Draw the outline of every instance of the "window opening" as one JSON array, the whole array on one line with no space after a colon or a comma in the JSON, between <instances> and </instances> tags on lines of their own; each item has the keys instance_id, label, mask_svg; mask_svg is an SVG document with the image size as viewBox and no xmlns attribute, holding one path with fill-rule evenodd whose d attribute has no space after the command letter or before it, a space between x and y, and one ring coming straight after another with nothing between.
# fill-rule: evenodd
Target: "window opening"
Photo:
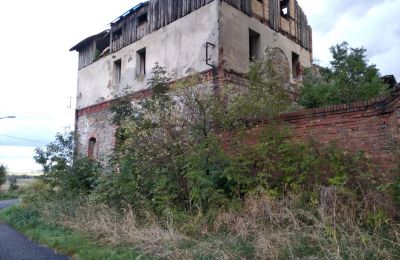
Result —
<instances>
[{"instance_id":1,"label":"window opening","mask_svg":"<svg viewBox=\"0 0 400 260\"><path fill-rule=\"evenodd\" d=\"M289 0L281 0L280 2L281 16L285 18L289 18Z\"/></svg>"},{"instance_id":2,"label":"window opening","mask_svg":"<svg viewBox=\"0 0 400 260\"><path fill-rule=\"evenodd\" d=\"M293 52L292 53L292 69L293 79L297 79L300 78L301 74L301 66L299 58L299 55Z\"/></svg>"},{"instance_id":3,"label":"window opening","mask_svg":"<svg viewBox=\"0 0 400 260\"><path fill-rule=\"evenodd\" d=\"M138 17L138 26L142 25L148 22L148 17L147 13L145 13L139 16Z\"/></svg>"},{"instance_id":4,"label":"window opening","mask_svg":"<svg viewBox=\"0 0 400 260\"><path fill-rule=\"evenodd\" d=\"M96 138L91 138L89 139L88 150L88 157L91 159L95 159L95 154L96 142Z\"/></svg>"},{"instance_id":5,"label":"window opening","mask_svg":"<svg viewBox=\"0 0 400 260\"><path fill-rule=\"evenodd\" d=\"M110 36L108 33L107 36L102 38L97 39L95 45L96 43L96 47L95 60L105 55L105 54L109 48L110 42Z\"/></svg>"},{"instance_id":6,"label":"window opening","mask_svg":"<svg viewBox=\"0 0 400 260\"><path fill-rule=\"evenodd\" d=\"M114 31L113 34L113 40L115 40L121 37L122 35L122 27L120 28L119 29Z\"/></svg>"},{"instance_id":7,"label":"window opening","mask_svg":"<svg viewBox=\"0 0 400 260\"><path fill-rule=\"evenodd\" d=\"M114 80L116 84L119 84L121 81L121 61L120 59L115 61L114 62Z\"/></svg>"},{"instance_id":8,"label":"window opening","mask_svg":"<svg viewBox=\"0 0 400 260\"><path fill-rule=\"evenodd\" d=\"M249 30L249 59L250 61L254 61L260 58L260 34L251 30Z\"/></svg>"},{"instance_id":9,"label":"window opening","mask_svg":"<svg viewBox=\"0 0 400 260\"><path fill-rule=\"evenodd\" d=\"M146 74L146 48L144 48L138 51L137 50L138 66L138 74L142 76Z\"/></svg>"}]
</instances>

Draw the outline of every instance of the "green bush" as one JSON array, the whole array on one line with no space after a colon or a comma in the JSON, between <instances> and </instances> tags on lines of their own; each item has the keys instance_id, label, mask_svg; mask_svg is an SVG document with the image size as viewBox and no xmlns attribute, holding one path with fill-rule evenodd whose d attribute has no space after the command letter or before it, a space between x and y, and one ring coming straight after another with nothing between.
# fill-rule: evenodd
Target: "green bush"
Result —
<instances>
[{"instance_id":1,"label":"green bush","mask_svg":"<svg viewBox=\"0 0 400 260\"><path fill-rule=\"evenodd\" d=\"M34 158L37 163L42 165L43 169L43 175L39 178L53 188L56 188L63 192L68 193L72 195L87 194L93 190L97 184L101 169L99 163L86 157L82 157L78 155L74 155L74 133L72 132L62 134L57 134L55 139L56 140L47 145L45 149L37 148L35 157Z\"/></svg>"},{"instance_id":2,"label":"green bush","mask_svg":"<svg viewBox=\"0 0 400 260\"><path fill-rule=\"evenodd\" d=\"M11 192L15 191L19 189L19 187L17 183L17 177L15 176L11 176L9 179L10 184L9 185L9 192Z\"/></svg>"},{"instance_id":3,"label":"green bush","mask_svg":"<svg viewBox=\"0 0 400 260\"><path fill-rule=\"evenodd\" d=\"M5 165L1 164L0 167L0 187L4 184L5 184L7 179L6 177L7 173L7 169Z\"/></svg>"},{"instance_id":4,"label":"green bush","mask_svg":"<svg viewBox=\"0 0 400 260\"><path fill-rule=\"evenodd\" d=\"M366 55L366 50L363 48L350 48L347 43L344 42L330 48L333 58L330 68L317 67L318 71L311 69L307 70L304 76L299 102L303 106L307 108L322 107L337 104L342 104L366 100L388 93L388 88L380 78L379 72L375 65L369 65Z\"/></svg>"}]
</instances>

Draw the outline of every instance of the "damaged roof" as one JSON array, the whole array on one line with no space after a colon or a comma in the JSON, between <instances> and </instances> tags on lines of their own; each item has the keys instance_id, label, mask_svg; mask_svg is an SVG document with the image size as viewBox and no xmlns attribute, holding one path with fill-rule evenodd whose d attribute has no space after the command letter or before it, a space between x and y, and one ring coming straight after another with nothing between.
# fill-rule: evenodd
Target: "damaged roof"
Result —
<instances>
[{"instance_id":1,"label":"damaged roof","mask_svg":"<svg viewBox=\"0 0 400 260\"><path fill-rule=\"evenodd\" d=\"M110 32L110 30L108 29L96 34L88 37L77 44L70 49L70 51L78 51L83 48L85 47L93 41L93 39L103 38L107 36ZM115 19L109 24L112 24L118 22L122 20L129 15L134 12L145 6L149 5L149 1L147 1L139 4L130 9Z\"/></svg>"},{"instance_id":2,"label":"damaged roof","mask_svg":"<svg viewBox=\"0 0 400 260\"><path fill-rule=\"evenodd\" d=\"M382 77L381 78L385 84L386 84L391 88L395 87L397 84L396 77L395 79L394 75L386 75Z\"/></svg>"},{"instance_id":3,"label":"damaged roof","mask_svg":"<svg viewBox=\"0 0 400 260\"><path fill-rule=\"evenodd\" d=\"M99 33L86 38L71 48L70 51L78 51L83 48L85 47L93 41L94 39L103 38L107 37L110 32L109 30L105 30Z\"/></svg>"},{"instance_id":4,"label":"damaged roof","mask_svg":"<svg viewBox=\"0 0 400 260\"><path fill-rule=\"evenodd\" d=\"M145 1L147 2L143 2L135 6L129 10L124 13L120 16L112 21L111 24L118 22L122 20L130 14L136 11L145 6L149 5L149 1Z\"/></svg>"}]
</instances>

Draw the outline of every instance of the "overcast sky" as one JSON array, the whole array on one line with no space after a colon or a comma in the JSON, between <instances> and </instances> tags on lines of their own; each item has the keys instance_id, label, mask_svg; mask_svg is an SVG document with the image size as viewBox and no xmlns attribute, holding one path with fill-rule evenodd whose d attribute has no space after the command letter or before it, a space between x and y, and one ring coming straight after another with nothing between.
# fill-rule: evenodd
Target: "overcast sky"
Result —
<instances>
[{"instance_id":1,"label":"overcast sky","mask_svg":"<svg viewBox=\"0 0 400 260\"><path fill-rule=\"evenodd\" d=\"M73 129L74 109L77 69L77 53L67 51L74 45L86 37L106 29L109 22L140 2L133 0L108 1L100 0L71 0L67 1L35 0L0 1L0 20L2 27L2 38L0 48L3 52L0 64L1 77L0 116L16 115L16 119L0 119L0 163L6 164L11 172L25 172L41 168L32 161L34 147L42 146L51 141L57 132L63 132L67 126ZM400 82L400 24L396 15L400 9L400 0L334 0L298 0L306 13L313 31L314 59L322 65L328 65L330 58L329 47L343 41L348 41L352 47L365 47L369 58L380 70L382 75L394 74ZM72 106L70 109L70 97L72 97Z\"/></svg>"}]
</instances>

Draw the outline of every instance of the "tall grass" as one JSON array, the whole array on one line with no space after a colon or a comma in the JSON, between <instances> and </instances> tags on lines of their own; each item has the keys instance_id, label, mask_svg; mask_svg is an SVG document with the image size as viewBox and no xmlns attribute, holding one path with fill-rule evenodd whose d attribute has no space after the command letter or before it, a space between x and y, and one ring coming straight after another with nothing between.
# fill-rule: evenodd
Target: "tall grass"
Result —
<instances>
[{"instance_id":1,"label":"tall grass","mask_svg":"<svg viewBox=\"0 0 400 260\"><path fill-rule=\"evenodd\" d=\"M84 233L77 231L69 230L57 225L51 224L48 220L43 218L36 209L31 209L19 206L13 206L0 211L0 219L6 222L32 239L37 241L54 249L58 252L70 256L74 259L96 260L103 259L150 259L145 257L137 251L129 247L105 245L95 241Z\"/></svg>"},{"instance_id":2,"label":"tall grass","mask_svg":"<svg viewBox=\"0 0 400 260\"><path fill-rule=\"evenodd\" d=\"M43 218L63 227L89 235L97 240L109 245L134 247L148 256L171 259L296 259L300 258L329 259L400 259L400 226L386 214L380 205L366 196L361 199L345 189L330 187L321 189L308 193L304 192L279 198L260 193L244 198L240 206L227 209L216 209L212 215L186 215L170 212L170 217L163 220L149 213L139 219L132 208L128 205L123 209L117 209L104 205L97 205L85 199L60 203L60 200L40 204ZM195 230L188 227L197 226Z\"/></svg>"}]
</instances>

